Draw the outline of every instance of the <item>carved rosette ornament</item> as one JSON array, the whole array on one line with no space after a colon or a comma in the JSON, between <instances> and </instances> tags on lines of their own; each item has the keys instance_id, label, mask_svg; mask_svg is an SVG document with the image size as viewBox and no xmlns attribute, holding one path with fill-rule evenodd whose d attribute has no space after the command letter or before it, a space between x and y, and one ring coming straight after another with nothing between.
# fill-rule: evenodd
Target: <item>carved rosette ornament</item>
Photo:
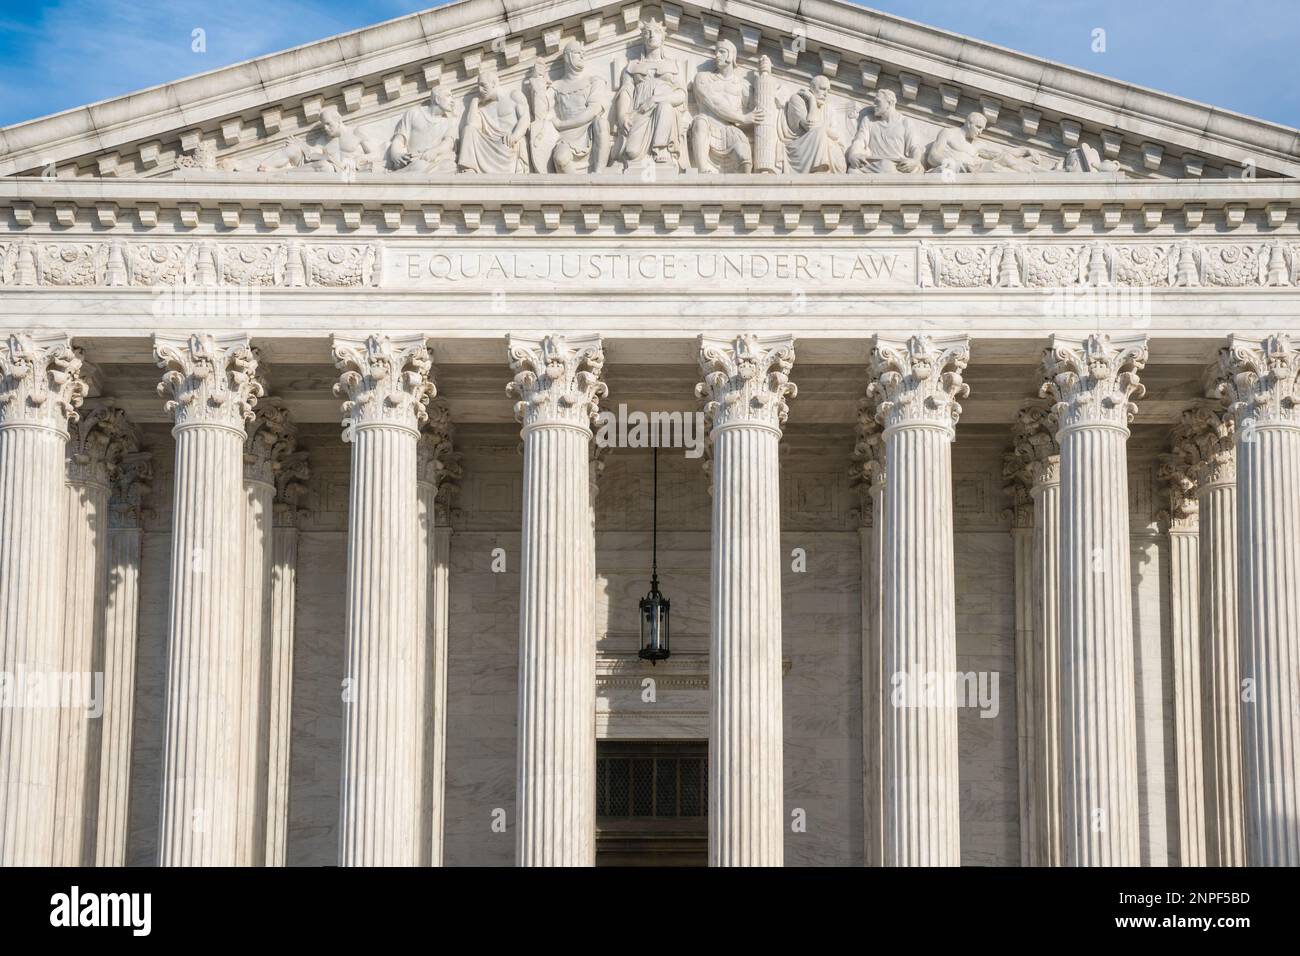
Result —
<instances>
[{"instance_id":1,"label":"carved rosette ornament","mask_svg":"<svg viewBox=\"0 0 1300 956\"><path fill-rule=\"evenodd\" d=\"M601 379L604 362L603 346L599 335L566 336L560 333L538 337L507 335L508 359L515 378L505 387L508 397L515 399L514 418L523 425L522 433L537 425L569 424L587 430L593 428L601 399L607 395L608 387Z\"/></svg>"},{"instance_id":2,"label":"carved rosette ornament","mask_svg":"<svg viewBox=\"0 0 1300 956\"><path fill-rule=\"evenodd\" d=\"M702 399L711 437L717 430L734 425L766 426L779 433L788 416L788 400L797 396L797 386L788 380L795 358L793 339L788 336L743 334L726 339L705 335L699 336L699 364L704 377L696 386L696 397Z\"/></svg>"},{"instance_id":3,"label":"carved rosette ornament","mask_svg":"<svg viewBox=\"0 0 1300 956\"><path fill-rule=\"evenodd\" d=\"M871 353L869 396L877 400L877 418L887 435L896 428L915 425L930 425L946 429L951 439L962 410L958 400L970 394L962 376L969 360L969 338L964 335L933 337L919 334L901 342L877 338Z\"/></svg>"},{"instance_id":4,"label":"carved rosette ornament","mask_svg":"<svg viewBox=\"0 0 1300 956\"><path fill-rule=\"evenodd\" d=\"M383 425L406 428L416 432L427 419L427 405L437 394L431 375L432 367L424 337L420 335L399 336L373 335L362 337L334 335L333 353L340 377L333 390L336 397L345 399L342 406L343 441L351 441L353 431L360 427Z\"/></svg>"},{"instance_id":5,"label":"carved rosette ornament","mask_svg":"<svg viewBox=\"0 0 1300 956\"><path fill-rule=\"evenodd\" d=\"M198 425L224 426L244 432L245 422L253 420L253 409L265 390L257 378L257 351L250 346L247 335L196 333L187 337L162 334L155 336L155 354L158 365L165 371L157 388L159 396L167 399L164 410L175 417L175 429Z\"/></svg>"},{"instance_id":6,"label":"carved rosette ornament","mask_svg":"<svg viewBox=\"0 0 1300 956\"><path fill-rule=\"evenodd\" d=\"M80 350L72 347L70 337L61 333L15 332L0 342L0 427L23 425L50 427L66 434L69 423L77 421L79 407L87 394L87 386L82 374L83 360Z\"/></svg>"},{"instance_id":7,"label":"carved rosette ornament","mask_svg":"<svg viewBox=\"0 0 1300 956\"><path fill-rule=\"evenodd\" d=\"M1094 334L1081 339L1053 335L1052 346L1044 352L1043 365L1046 380L1041 389L1041 396L1053 398L1061 432L1075 427L1108 425L1127 431L1138 409L1131 399L1140 399L1146 392L1137 375L1146 364L1147 348L1145 335L1117 336Z\"/></svg>"}]
</instances>

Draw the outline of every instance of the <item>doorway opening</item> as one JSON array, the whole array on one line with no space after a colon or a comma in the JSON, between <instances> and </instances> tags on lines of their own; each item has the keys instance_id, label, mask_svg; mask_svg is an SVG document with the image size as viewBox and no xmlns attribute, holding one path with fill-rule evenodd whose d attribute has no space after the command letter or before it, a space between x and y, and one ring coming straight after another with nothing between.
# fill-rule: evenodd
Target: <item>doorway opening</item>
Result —
<instances>
[{"instance_id":1,"label":"doorway opening","mask_svg":"<svg viewBox=\"0 0 1300 956\"><path fill-rule=\"evenodd\" d=\"M708 858L708 741L628 741L598 740L597 745L596 792L596 866L706 866Z\"/></svg>"}]
</instances>

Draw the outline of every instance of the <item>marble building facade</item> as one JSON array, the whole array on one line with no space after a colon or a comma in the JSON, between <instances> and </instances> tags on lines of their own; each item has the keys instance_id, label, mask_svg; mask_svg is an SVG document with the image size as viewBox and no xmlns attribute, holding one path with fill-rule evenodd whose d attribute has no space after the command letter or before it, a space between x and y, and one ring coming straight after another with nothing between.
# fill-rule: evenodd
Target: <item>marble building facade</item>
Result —
<instances>
[{"instance_id":1,"label":"marble building facade","mask_svg":"<svg viewBox=\"0 0 1300 956\"><path fill-rule=\"evenodd\" d=\"M586 865L612 861L616 840L636 860L724 865L1297 865L1300 857L1300 195L1300 133L829 0L710 0L686 4L463 1L323 42L0 131L0 830L2 865ZM638 604L649 575L656 466L658 576L673 605L673 656L654 666L638 659ZM632 411L703 423L699 448L599 440L601 415ZM637 815L610 768L647 766L669 754L677 809Z\"/></svg>"}]
</instances>

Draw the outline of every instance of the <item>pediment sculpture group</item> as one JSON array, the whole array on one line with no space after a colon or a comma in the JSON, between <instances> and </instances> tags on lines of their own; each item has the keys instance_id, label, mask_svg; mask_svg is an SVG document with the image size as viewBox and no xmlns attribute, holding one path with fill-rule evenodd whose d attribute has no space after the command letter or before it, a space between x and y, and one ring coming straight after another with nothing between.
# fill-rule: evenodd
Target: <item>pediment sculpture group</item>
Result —
<instances>
[{"instance_id":1,"label":"pediment sculpture group","mask_svg":"<svg viewBox=\"0 0 1300 956\"><path fill-rule=\"evenodd\" d=\"M508 175L536 172L575 173L651 167L668 171L811 174L856 171L870 174L1064 171L1082 173L1115 171L1117 163L1101 160L1095 148L1083 142L1060 159L1026 147L1001 147L980 141L988 121L982 112L971 112L961 126L942 130L926 143L916 125L898 110L894 91L880 88L851 136L829 105L830 79L820 74L780 104L769 57L760 56L756 72L738 68L736 46L727 38L716 41L712 69L699 71L687 87L679 63L665 56L665 26L652 20L641 23L642 55L626 64L616 91L586 66L582 43L571 39L559 54L560 77L551 78L551 63L536 62L521 89L504 90L494 67L484 66L463 117L458 118L448 89L435 85L427 103L410 109L400 118L388 143L378 143L350 128L334 105L322 109L313 143L297 136L263 159L224 164L235 171L311 170L324 172L465 173Z\"/></svg>"}]
</instances>

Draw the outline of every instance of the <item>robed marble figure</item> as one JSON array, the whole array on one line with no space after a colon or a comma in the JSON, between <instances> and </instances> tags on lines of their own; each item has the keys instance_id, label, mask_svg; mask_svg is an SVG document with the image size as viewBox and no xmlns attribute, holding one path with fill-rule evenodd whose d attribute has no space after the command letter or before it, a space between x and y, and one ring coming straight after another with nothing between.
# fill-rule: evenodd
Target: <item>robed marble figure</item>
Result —
<instances>
[{"instance_id":1,"label":"robed marble figure","mask_svg":"<svg viewBox=\"0 0 1300 956\"><path fill-rule=\"evenodd\" d=\"M644 23L642 28L643 56L625 66L614 105L612 118L617 138L613 150L613 158L625 166L648 159L653 162L683 167L686 157L683 129L683 114L687 97L676 64L664 57L665 29L660 22L652 20Z\"/></svg>"},{"instance_id":2,"label":"robed marble figure","mask_svg":"<svg viewBox=\"0 0 1300 956\"><path fill-rule=\"evenodd\" d=\"M530 110L524 94L520 90L502 91L497 71L487 67L480 72L478 88L467 109L457 163L462 171L502 175L528 172L530 167L525 148L525 137L530 121Z\"/></svg>"}]
</instances>

